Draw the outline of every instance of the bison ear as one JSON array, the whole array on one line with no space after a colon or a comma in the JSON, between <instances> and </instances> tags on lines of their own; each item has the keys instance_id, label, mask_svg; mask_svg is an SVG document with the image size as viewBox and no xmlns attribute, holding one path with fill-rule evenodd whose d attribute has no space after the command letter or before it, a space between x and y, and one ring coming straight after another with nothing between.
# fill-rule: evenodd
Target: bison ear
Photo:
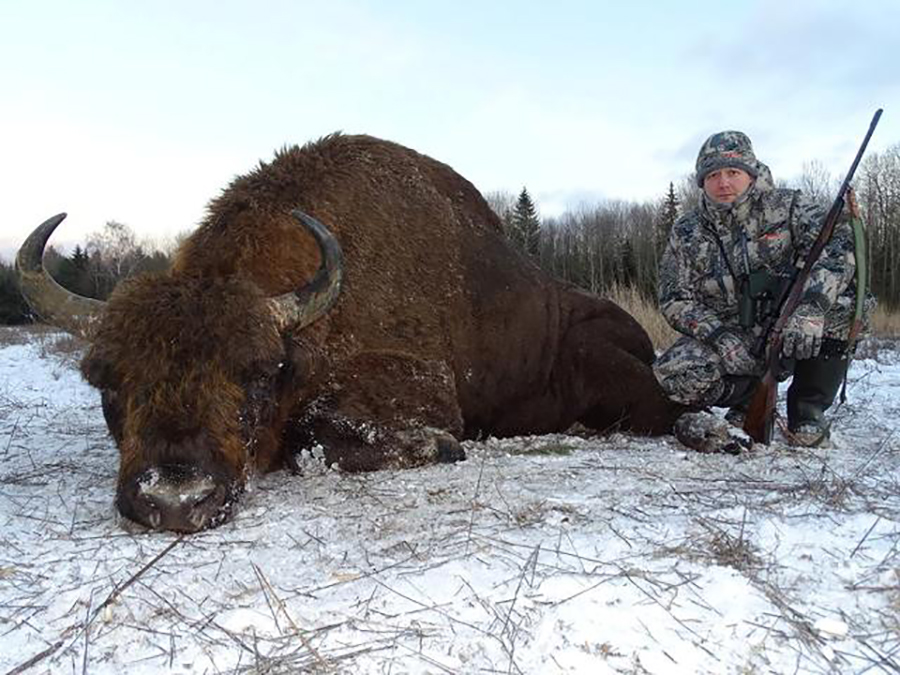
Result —
<instances>
[{"instance_id":1,"label":"bison ear","mask_svg":"<svg viewBox=\"0 0 900 675\"><path fill-rule=\"evenodd\" d=\"M82 361L80 366L82 374L86 381L92 386L98 389L111 389L115 388L116 379L115 372L112 362L103 358L92 349L85 357Z\"/></svg>"}]
</instances>

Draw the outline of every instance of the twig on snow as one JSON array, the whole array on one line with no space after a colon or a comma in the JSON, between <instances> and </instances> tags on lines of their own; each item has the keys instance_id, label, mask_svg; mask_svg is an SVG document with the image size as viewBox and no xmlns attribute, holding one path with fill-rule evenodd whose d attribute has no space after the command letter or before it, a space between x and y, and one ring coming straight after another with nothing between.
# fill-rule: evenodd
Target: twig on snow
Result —
<instances>
[{"instance_id":1,"label":"twig on snow","mask_svg":"<svg viewBox=\"0 0 900 675\"><path fill-rule=\"evenodd\" d=\"M19 420L21 415L17 415L16 419L11 430L4 450L3 457L6 458L9 456L9 450L19 425Z\"/></svg>"},{"instance_id":2,"label":"twig on snow","mask_svg":"<svg viewBox=\"0 0 900 675\"><path fill-rule=\"evenodd\" d=\"M511 631L509 628L513 611L521 589L527 575L529 567L531 567L533 579L538 558L540 553L541 544L538 544L526 562L519 577L518 583L508 610L505 619L501 634L506 634L509 641L509 665L508 672L512 672L513 668L518 672L522 671L515 662L515 638L521 628L515 624L515 631Z\"/></svg>"},{"instance_id":3,"label":"twig on snow","mask_svg":"<svg viewBox=\"0 0 900 675\"><path fill-rule=\"evenodd\" d=\"M472 540L472 533L474 524L477 502L477 498L480 491L487 455L484 453L480 464L478 477L472 499L472 504L470 518L468 526L467 537L465 551L465 555L468 555L469 551L469 547Z\"/></svg>"},{"instance_id":4,"label":"twig on snow","mask_svg":"<svg viewBox=\"0 0 900 675\"><path fill-rule=\"evenodd\" d=\"M18 666L7 672L7 675L18 675L25 672L56 652L65 643L66 639L65 638L58 641L43 651L35 655Z\"/></svg>"},{"instance_id":5,"label":"twig on snow","mask_svg":"<svg viewBox=\"0 0 900 675\"><path fill-rule=\"evenodd\" d=\"M179 536L123 584L114 589L109 595L90 615L85 621L80 631L78 631L74 639L76 640L84 633L88 631L91 625L101 611L111 604L129 587L137 581L161 559L179 544L185 538L183 534ZM33 667L45 659L51 656L65 644L65 638L56 643L51 647L26 661L10 671L6 675L16 675Z\"/></svg>"},{"instance_id":6,"label":"twig on snow","mask_svg":"<svg viewBox=\"0 0 900 675\"><path fill-rule=\"evenodd\" d=\"M88 606L85 615L85 623L83 631L84 635L84 646L82 658L82 671L83 675L87 674L89 648L90 636L90 632L91 612L93 604L94 591L92 590L89 599Z\"/></svg>"},{"instance_id":7,"label":"twig on snow","mask_svg":"<svg viewBox=\"0 0 900 675\"><path fill-rule=\"evenodd\" d=\"M850 554L850 558L853 558L862 546L872 532L879 523L883 517L879 516L872 525L871 525L862 538Z\"/></svg>"},{"instance_id":8,"label":"twig on snow","mask_svg":"<svg viewBox=\"0 0 900 675\"><path fill-rule=\"evenodd\" d=\"M328 661L321 656L308 640L288 612L284 602L275 592L274 589L262 571L255 563L251 563L259 581L265 598L277 628L281 631L282 630L278 623L278 611L285 617L304 646L320 665L326 667L329 665ZM270 594L276 605L274 608L270 599Z\"/></svg>"}]
</instances>

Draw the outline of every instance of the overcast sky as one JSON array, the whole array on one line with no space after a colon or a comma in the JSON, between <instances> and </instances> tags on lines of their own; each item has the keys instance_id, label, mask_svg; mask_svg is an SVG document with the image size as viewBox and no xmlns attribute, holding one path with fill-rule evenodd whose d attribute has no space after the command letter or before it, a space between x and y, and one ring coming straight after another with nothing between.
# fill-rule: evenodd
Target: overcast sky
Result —
<instances>
[{"instance_id":1,"label":"overcast sky","mask_svg":"<svg viewBox=\"0 0 900 675\"><path fill-rule=\"evenodd\" d=\"M285 144L303 143L331 132L366 133L394 140L446 162L484 191L529 189L544 215L605 199L652 200L692 170L698 147L709 134L729 127L746 131L777 178L796 177L807 160L819 160L836 175L845 171L876 107L886 110L870 149L878 151L900 142L900 0L768 0L736 2L468 1L449 2L338 0L155 0L151 2L0 0L0 250L7 258L36 224L59 210L70 213L54 242L75 241L112 219L127 223L141 236L164 238L195 227L207 202L232 180Z\"/></svg>"}]
</instances>

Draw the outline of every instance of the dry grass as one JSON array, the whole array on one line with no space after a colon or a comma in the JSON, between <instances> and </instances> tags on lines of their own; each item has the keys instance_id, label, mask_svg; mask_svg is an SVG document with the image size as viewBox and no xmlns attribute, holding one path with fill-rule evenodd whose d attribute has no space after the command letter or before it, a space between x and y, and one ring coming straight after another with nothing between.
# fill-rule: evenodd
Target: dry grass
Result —
<instances>
[{"instance_id":1,"label":"dry grass","mask_svg":"<svg viewBox=\"0 0 900 675\"><path fill-rule=\"evenodd\" d=\"M28 343L32 340L29 326L0 326L0 348L24 344Z\"/></svg>"},{"instance_id":2,"label":"dry grass","mask_svg":"<svg viewBox=\"0 0 900 675\"><path fill-rule=\"evenodd\" d=\"M642 325L649 335L656 351L662 351L669 347L674 342L678 335L668 324L654 304L641 295L639 291L633 287L614 286L604 295L627 311Z\"/></svg>"},{"instance_id":3,"label":"dry grass","mask_svg":"<svg viewBox=\"0 0 900 675\"><path fill-rule=\"evenodd\" d=\"M648 333L657 351L662 351L669 347L679 335L670 327L656 307L644 297L634 287L622 287L616 286L604 295L618 304L635 317ZM890 339L895 338L900 338L900 312L892 312L882 307L878 307L872 316L871 325L871 333L873 337Z\"/></svg>"},{"instance_id":4,"label":"dry grass","mask_svg":"<svg viewBox=\"0 0 900 675\"><path fill-rule=\"evenodd\" d=\"M76 370L88 344L81 339L60 331L59 329L42 324L31 324L19 326L0 326L0 348L26 344L34 344L39 346L39 356L44 359L49 358Z\"/></svg>"},{"instance_id":5,"label":"dry grass","mask_svg":"<svg viewBox=\"0 0 900 675\"><path fill-rule=\"evenodd\" d=\"M40 324L34 324L26 329L31 337L30 341L40 346L40 357L45 358L53 358L76 370L87 345L82 339L63 332L58 329Z\"/></svg>"},{"instance_id":6,"label":"dry grass","mask_svg":"<svg viewBox=\"0 0 900 675\"><path fill-rule=\"evenodd\" d=\"M875 337L894 338L900 337L900 312L892 312L885 308L878 306L872 316L872 332Z\"/></svg>"}]
</instances>

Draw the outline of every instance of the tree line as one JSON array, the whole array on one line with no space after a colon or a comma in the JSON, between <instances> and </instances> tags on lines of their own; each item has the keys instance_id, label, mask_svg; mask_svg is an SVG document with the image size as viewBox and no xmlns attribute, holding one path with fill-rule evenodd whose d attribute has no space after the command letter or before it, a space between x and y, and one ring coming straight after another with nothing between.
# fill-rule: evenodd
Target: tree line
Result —
<instances>
[{"instance_id":1,"label":"tree line","mask_svg":"<svg viewBox=\"0 0 900 675\"><path fill-rule=\"evenodd\" d=\"M556 276L595 293L602 294L614 288L636 288L650 302L656 301L659 264L671 227L679 216L697 207L700 191L691 175L673 184L657 199L640 202L609 200L566 212L557 217L539 218L537 206L525 187L516 198L508 193L496 192L486 195L490 205L500 217L509 240L544 269ZM857 172L854 187L867 232L867 258L870 286L882 306L895 311L900 309L900 144L895 144L882 153L869 153ZM797 188L827 208L837 192L844 176L832 176L819 162L808 162L796 182L778 181L778 187Z\"/></svg>"},{"instance_id":2,"label":"tree line","mask_svg":"<svg viewBox=\"0 0 900 675\"><path fill-rule=\"evenodd\" d=\"M542 218L531 194L524 187L518 195L502 192L487 193L487 201L499 216L509 241L548 273L600 295L614 288L635 288L648 300L655 303L659 263L670 229L679 216L698 205L699 193L692 176L686 176L677 183L670 183L657 199L642 202L610 200L568 211L558 216ZM857 197L868 231L868 262L871 286L880 303L891 310L900 310L900 143L881 153L870 153L859 168L855 182ZM82 295L105 300L120 280L135 273L167 269L175 246L161 247L139 242L127 225L111 221L66 256L51 247L46 250L45 265L61 285ZM0 261L0 324L21 323L30 320L29 310L21 297L12 265ZM793 185L781 181L780 186L797 187L827 207L843 178L831 176L820 163L810 162Z\"/></svg>"},{"instance_id":3,"label":"tree line","mask_svg":"<svg viewBox=\"0 0 900 675\"><path fill-rule=\"evenodd\" d=\"M44 265L52 277L64 287L80 295L106 300L121 280L138 273L164 270L170 267L173 247L160 247L148 242L141 243L128 225L115 221L108 221L100 231L89 235L83 247L80 243L69 255L64 255L51 245L46 248L44 256ZM18 283L13 265L0 261L0 324L13 325L30 322L33 318L30 309L18 289Z\"/></svg>"},{"instance_id":4,"label":"tree line","mask_svg":"<svg viewBox=\"0 0 900 675\"><path fill-rule=\"evenodd\" d=\"M884 152L871 154L862 164L857 185L857 194L868 230L869 254L869 264L871 272L872 289L879 301L889 308L895 310L900 309L900 144L896 144Z\"/></svg>"}]
</instances>

